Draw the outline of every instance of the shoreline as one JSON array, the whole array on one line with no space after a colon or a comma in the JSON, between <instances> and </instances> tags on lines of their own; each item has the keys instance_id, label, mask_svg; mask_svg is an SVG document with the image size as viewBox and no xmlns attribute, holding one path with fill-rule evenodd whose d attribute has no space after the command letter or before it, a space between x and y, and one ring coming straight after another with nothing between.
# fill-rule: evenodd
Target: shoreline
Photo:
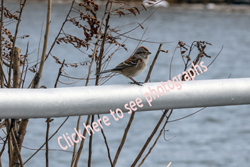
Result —
<instances>
[{"instance_id":1,"label":"shoreline","mask_svg":"<svg viewBox=\"0 0 250 167\"><path fill-rule=\"evenodd\" d=\"M239 13L250 13L250 5L248 4L218 4L210 3L206 4L196 3L188 3L172 4L172 3L167 5L169 6L165 8L171 10L175 10L182 11L180 10L197 11L210 11L214 12ZM71 0L53 0L52 4L57 4L70 3L73 1ZM35 3L39 2L46 3L46 0L31 0L33 1L29 1L29 3ZM130 6L137 6L141 4L141 2L137 2L132 2L131 1ZM106 2L98 0L95 2L99 5L105 5L106 3ZM19 0L10 0L6 3L10 3L19 2ZM81 2L81 0L76 0L76 2ZM166 7L162 7L160 8L164 8Z\"/></svg>"},{"instance_id":2,"label":"shoreline","mask_svg":"<svg viewBox=\"0 0 250 167\"><path fill-rule=\"evenodd\" d=\"M172 4L168 7L170 8L180 10L185 10L202 11L211 11L218 12L241 13L250 13L250 5L242 4L217 4L209 3L205 5L203 4Z\"/></svg>"}]
</instances>

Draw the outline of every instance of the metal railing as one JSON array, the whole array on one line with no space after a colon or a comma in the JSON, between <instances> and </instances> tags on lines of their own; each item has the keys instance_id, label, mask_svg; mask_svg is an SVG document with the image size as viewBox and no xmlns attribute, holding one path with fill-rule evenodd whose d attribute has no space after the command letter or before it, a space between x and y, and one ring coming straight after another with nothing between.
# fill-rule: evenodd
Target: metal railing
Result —
<instances>
[{"instance_id":1,"label":"metal railing","mask_svg":"<svg viewBox=\"0 0 250 167\"><path fill-rule=\"evenodd\" d=\"M250 104L250 78L241 78L237 79L204 80L192 82L194 81L183 82L183 84L171 82L163 82L147 83L142 86L138 86L133 84L119 85L96 86L48 89L0 89L0 118L37 118L58 117L95 114L103 114L110 113L110 109L115 112L147 111L151 110L172 109L220 106Z\"/></svg>"}]
</instances>

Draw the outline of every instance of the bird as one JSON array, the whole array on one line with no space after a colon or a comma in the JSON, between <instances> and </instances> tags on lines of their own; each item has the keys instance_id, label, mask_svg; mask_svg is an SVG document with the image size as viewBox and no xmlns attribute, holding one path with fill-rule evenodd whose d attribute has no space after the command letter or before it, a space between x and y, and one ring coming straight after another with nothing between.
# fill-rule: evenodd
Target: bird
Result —
<instances>
[{"instance_id":1,"label":"bird","mask_svg":"<svg viewBox=\"0 0 250 167\"><path fill-rule=\"evenodd\" d=\"M142 73L146 69L148 64L149 56L151 53L146 47L142 46L138 48L133 55L132 55L127 59L123 62L122 62L114 68L97 73L96 75L100 75L101 74L110 72L119 73L132 80L133 82L134 83L140 86L142 86L141 83L140 83L133 79L133 77L137 76Z\"/></svg>"}]
</instances>

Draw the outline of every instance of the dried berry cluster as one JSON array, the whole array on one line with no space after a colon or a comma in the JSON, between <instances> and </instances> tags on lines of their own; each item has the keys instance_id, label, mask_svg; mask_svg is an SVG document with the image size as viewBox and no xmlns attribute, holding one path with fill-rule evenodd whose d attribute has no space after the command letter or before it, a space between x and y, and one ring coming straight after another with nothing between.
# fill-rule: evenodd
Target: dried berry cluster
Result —
<instances>
[{"instance_id":1,"label":"dried berry cluster","mask_svg":"<svg viewBox=\"0 0 250 167\"><path fill-rule=\"evenodd\" d=\"M78 14L77 16L73 17L69 16L66 21L71 23L76 27L82 30L85 38L83 39L82 39L78 36L73 35L70 33L66 33L64 29L63 31L63 26L59 37L57 38L56 39L55 43L60 45L61 43L70 44L74 46L75 48L80 49L84 48L87 52L91 47L93 51L93 45L100 45L101 40L103 40L104 36L103 32L98 32L100 31L101 23L98 19L97 17L98 5L92 0L85 0L81 3L77 5L81 8L73 7L71 10ZM118 42L117 39L108 33L105 37L105 42L110 44L114 44L125 48L125 45ZM79 65L84 66L82 65L86 65L86 61L81 63L77 63L69 64L70 67L76 67ZM60 64L62 63L59 58L54 55L50 53L57 63ZM97 37L99 33L100 37L100 40L94 43L93 42ZM138 13L140 13L139 9L131 8L131 12L135 12L134 10L138 11ZM90 58L94 55L91 53L86 55L89 57ZM34 72L34 66L29 69ZM97 60L97 55L95 55L95 60ZM116 30L110 28L110 31Z\"/></svg>"},{"instance_id":2,"label":"dried berry cluster","mask_svg":"<svg viewBox=\"0 0 250 167\"><path fill-rule=\"evenodd\" d=\"M5 6L4 9L4 16L5 18L18 20L17 14L12 14ZM18 12L18 11L17 10L17 12Z\"/></svg>"},{"instance_id":3,"label":"dried berry cluster","mask_svg":"<svg viewBox=\"0 0 250 167\"><path fill-rule=\"evenodd\" d=\"M209 56L205 53L205 49L207 45L212 45L212 44L205 41L194 41L191 46L189 46L182 41L179 41L178 44L178 46L180 49L181 56L184 58L187 58L186 64L187 63L191 60L190 55L193 49L196 48L198 49L198 54L194 60L194 63L196 63L201 60L201 58L205 56L209 58L211 58L211 56Z\"/></svg>"},{"instance_id":4,"label":"dried berry cluster","mask_svg":"<svg viewBox=\"0 0 250 167\"><path fill-rule=\"evenodd\" d=\"M77 48L86 47L88 51L88 49L90 44L83 40L76 37L77 36L73 36L69 34L64 37L60 38L57 39L59 40L55 41L58 43L56 44L59 44L63 42L67 44L68 43L72 44L75 48Z\"/></svg>"},{"instance_id":5,"label":"dried berry cluster","mask_svg":"<svg viewBox=\"0 0 250 167\"><path fill-rule=\"evenodd\" d=\"M131 7L133 8L121 8L123 9L119 8L113 11L115 13L119 14L120 18L122 15L126 15L128 13L124 13L124 11L128 11L136 16L138 12L138 14L140 14L140 10L136 7ZM141 4L144 8L145 9L146 9L144 5L142 4Z\"/></svg>"},{"instance_id":6,"label":"dried berry cluster","mask_svg":"<svg viewBox=\"0 0 250 167\"><path fill-rule=\"evenodd\" d=\"M79 4L80 7L84 7L84 9L82 9L86 11L86 13L83 12L78 10L79 16L77 17L68 19L69 23L70 22L77 27L82 29L84 34L85 38L84 40L80 39L75 36L69 35L68 34L63 37L57 39L56 43L59 44L63 42L72 44L74 47L78 48L82 47L86 47L86 51L87 50L89 49L89 45L88 42L92 40L93 37L98 34L98 30L100 26L100 21L98 21L96 17L96 13L98 9L98 7L93 0L84 0L84 2ZM80 22L82 21L83 23Z\"/></svg>"},{"instance_id":7,"label":"dried berry cluster","mask_svg":"<svg viewBox=\"0 0 250 167\"><path fill-rule=\"evenodd\" d=\"M9 11L6 7L4 7L4 11L3 16L4 16L3 21L4 19L2 30L2 51L3 59L7 61L10 61L12 47L13 47L14 36L12 35L11 31L6 28L9 24L9 23L13 23L13 21L17 21L19 19L17 14L14 14ZM24 35L20 37L19 38L23 39L29 37L29 35ZM20 60L21 64L23 64L23 62L24 61ZM25 57L23 56L25 55L21 55L21 58ZM16 13L19 13L19 11L16 11Z\"/></svg>"}]
</instances>

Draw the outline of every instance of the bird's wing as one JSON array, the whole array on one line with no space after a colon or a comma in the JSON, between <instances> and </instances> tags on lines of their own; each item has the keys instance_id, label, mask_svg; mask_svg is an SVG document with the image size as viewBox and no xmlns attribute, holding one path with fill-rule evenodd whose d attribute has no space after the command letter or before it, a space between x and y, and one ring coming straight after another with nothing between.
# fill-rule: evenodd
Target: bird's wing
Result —
<instances>
[{"instance_id":1,"label":"bird's wing","mask_svg":"<svg viewBox=\"0 0 250 167\"><path fill-rule=\"evenodd\" d=\"M131 56L131 57L128 58L128 59L121 63L112 70L116 71L123 70L124 68L129 67L133 67L137 65L139 59Z\"/></svg>"}]
</instances>

